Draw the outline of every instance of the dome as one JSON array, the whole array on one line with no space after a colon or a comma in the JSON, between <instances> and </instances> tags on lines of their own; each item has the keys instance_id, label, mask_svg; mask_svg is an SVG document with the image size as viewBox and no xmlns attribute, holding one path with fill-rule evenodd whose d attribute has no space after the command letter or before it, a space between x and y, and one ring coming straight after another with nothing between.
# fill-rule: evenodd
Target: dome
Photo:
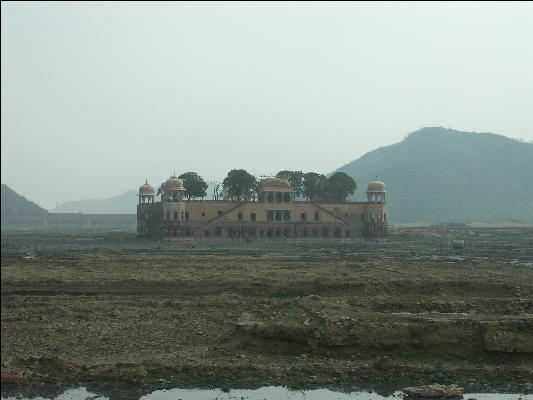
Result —
<instances>
[{"instance_id":1,"label":"dome","mask_svg":"<svg viewBox=\"0 0 533 400\"><path fill-rule=\"evenodd\" d=\"M155 193L154 187L148 184L146 180L146 183L142 185L139 189L139 195L154 195Z\"/></svg>"},{"instance_id":2,"label":"dome","mask_svg":"<svg viewBox=\"0 0 533 400\"><path fill-rule=\"evenodd\" d=\"M164 190L185 190L183 185L183 181L174 176L173 176L168 179L167 180L164 185Z\"/></svg>"},{"instance_id":3,"label":"dome","mask_svg":"<svg viewBox=\"0 0 533 400\"><path fill-rule=\"evenodd\" d=\"M260 185L262 190L274 189L276 190L283 189L290 190L294 190L288 181L288 180L280 178L266 178L262 180L261 179Z\"/></svg>"},{"instance_id":4,"label":"dome","mask_svg":"<svg viewBox=\"0 0 533 400\"><path fill-rule=\"evenodd\" d=\"M384 183L382 181L376 180L369 183L367 188L367 192L386 192L386 188Z\"/></svg>"}]
</instances>

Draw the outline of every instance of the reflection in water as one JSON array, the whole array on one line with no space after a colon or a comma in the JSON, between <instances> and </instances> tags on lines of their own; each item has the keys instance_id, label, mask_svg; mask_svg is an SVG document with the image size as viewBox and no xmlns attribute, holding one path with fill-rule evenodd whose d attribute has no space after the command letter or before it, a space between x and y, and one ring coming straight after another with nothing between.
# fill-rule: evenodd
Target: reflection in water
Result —
<instances>
[{"instance_id":1,"label":"reflection in water","mask_svg":"<svg viewBox=\"0 0 533 400\"><path fill-rule=\"evenodd\" d=\"M401 391L396 392L390 396L382 396L368 391L346 392L337 392L326 389L320 389L297 391L293 391L283 387L276 387L272 386L258 389L233 389L229 391L224 391L220 389L182 389L158 390L143 396L138 400L400 400L404 397ZM490 400L533 400L533 395L517 394L483 393L468 393L463 395L463 399ZM53 400L111 400L107 397L101 396L94 393L88 392L85 387L68 390ZM22 400L15 397L2 397L2 400ZM30 400L48 400L41 397L35 397Z\"/></svg>"}]
</instances>

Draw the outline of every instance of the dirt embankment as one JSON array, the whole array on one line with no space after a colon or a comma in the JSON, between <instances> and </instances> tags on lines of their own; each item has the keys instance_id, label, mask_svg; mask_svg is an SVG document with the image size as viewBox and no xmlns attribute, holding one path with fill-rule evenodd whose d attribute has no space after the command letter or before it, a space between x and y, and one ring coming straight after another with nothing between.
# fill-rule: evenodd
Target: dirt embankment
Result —
<instances>
[{"instance_id":1,"label":"dirt embankment","mask_svg":"<svg viewBox=\"0 0 533 400\"><path fill-rule=\"evenodd\" d=\"M204 244L144 242L127 235L91 233L50 236L30 234L2 235L2 382L17 389L48 383L85 382L89 384L123 382L159 387L217 385L246 386L280 384L293 386L344 386L415 382L460 383L464 385L523 385L533 381L533 275L530 260L533 230L472 230L464 231L395 231L387 242L289 242ZM457 236L465 240L465 249L451 250L450 241Z\"/></svg>"}]
</instances>

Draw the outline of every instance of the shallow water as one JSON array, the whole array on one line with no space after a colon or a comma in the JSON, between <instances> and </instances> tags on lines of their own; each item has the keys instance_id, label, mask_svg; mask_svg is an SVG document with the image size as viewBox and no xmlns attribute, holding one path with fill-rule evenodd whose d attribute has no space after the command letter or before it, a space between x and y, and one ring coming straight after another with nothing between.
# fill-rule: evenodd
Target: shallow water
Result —
<instances>
[{"instance_id":1,"label":"shallow water","mask_svg":"<svg viewBox=\"0 0 533 400\"><path fill-rule=\"evenodd\" d=\"M272 386L258 389L234 389L227 391L219 389L182 389L158 390L143 396L138 400L266 400L372 400L400 400L404 397L402 392L398 391L389 396L382 396L370 391L345 392L337 392L326 389L318 389L298 391L288 389L284 387L276 387ZM472 398L478 400L533 400L533 395L497 393L467 393L462 396L466 400ZM68 390L53 399L55 400L109 400L109 398L95 394L83 387ZM21 400L16 397L2 397L2 400ZM41 397L33 397L31 400L47 400ZM26 398L21 399L30 400Z\"/></svg>"}]
</instances>

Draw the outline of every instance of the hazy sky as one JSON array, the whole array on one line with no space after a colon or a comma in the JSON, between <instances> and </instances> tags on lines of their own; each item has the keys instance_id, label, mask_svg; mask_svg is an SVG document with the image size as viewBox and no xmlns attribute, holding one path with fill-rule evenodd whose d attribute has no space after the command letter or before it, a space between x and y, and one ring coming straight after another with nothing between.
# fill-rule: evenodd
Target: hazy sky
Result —
<instances>
[{"instance_id":1,"label":"hazy sky","mask_svg":"<svg viewBox=\"0 0 533 400\"><path fill-rule=\"evenodd\" d=\"M461 130L498 133L513 138L533 140L533 3L263 3L1 3L1 181L49 210L64 201L115 196L128 189L136 189L147 179L155 186L175 172L196 171L207 180L222 179L232 168L243 168L258 176L289 169L327 173L377 147L401 141L406 134L425 126L443 126Z\"/></svg>"}]
</instances>

